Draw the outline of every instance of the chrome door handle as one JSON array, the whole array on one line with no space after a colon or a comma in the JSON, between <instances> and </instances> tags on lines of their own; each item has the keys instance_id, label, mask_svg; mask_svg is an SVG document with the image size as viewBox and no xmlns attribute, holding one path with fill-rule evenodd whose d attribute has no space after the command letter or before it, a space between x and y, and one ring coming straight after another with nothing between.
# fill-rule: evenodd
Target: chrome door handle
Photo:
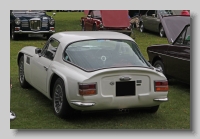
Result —
<instances>
[{"instance_id":1,"label":"chrome door handle","mask_svg":"<svg viewBox=\"0 0 200 139\"><path fill-rule=\"evenodd\" d=\"M44 66L44 67L47 72L48 68L48 67Z\"/></svg>"}]
</instances>

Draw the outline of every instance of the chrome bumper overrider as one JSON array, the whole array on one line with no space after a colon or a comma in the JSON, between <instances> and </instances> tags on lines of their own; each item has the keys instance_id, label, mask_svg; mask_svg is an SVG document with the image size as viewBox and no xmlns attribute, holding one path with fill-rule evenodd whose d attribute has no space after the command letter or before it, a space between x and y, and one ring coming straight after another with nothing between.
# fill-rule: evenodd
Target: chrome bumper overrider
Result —
<instances>
[{"instance_id":1,"label":"chrome bumper overrider","mask_svg":"<svg viewBox=\"0 0 200 139\"><path fill-rule=\"evenodd\" d=\"M40 33L52 33L56 32L51 30L47 31L24 31L20 30L18 31L14 31L14 33L20 33L18 34L29 33L37 33L35 34Z\"/></svg>"},{"instance_id":2,"label":"chrome bumper overrider","mask_svg":"<svg viewBox=\"0 0 200 139\"><path fill-rule=\"evenodd\" d=\"M94 103L90 102L92 103L88 102L71 102L71 104L73 104L77 106L84 107L94 106L96 104Z\"/></svg>"},{"instance_id":3,"label":"chrome bumper overrider","mask_svg":"<svg viewBox=\"0 0 200 139\"><path fill-rule=\"evenodd\" d=\"M152 100L156 101L163 102L169 101L168 100L168 98L156 98Z\"/></svg>"}]
</instances>

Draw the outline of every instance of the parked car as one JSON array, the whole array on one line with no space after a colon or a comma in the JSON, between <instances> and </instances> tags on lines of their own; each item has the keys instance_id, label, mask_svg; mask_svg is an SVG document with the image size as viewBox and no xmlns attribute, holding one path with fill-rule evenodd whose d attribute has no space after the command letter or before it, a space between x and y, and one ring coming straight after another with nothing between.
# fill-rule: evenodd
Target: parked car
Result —
<instances>
[{"instance_id":1,"label":"parked car","mask_svg":"<svg viewBox=\"0 0 200 139\"><path fill-rule=\"evenodd\" d=\"M148 30L150 31L159 33L160 37L165 37L165 33L164 31L158 15L159 14L163 15L164 16L168 16L173 14L171 10L149 10L145 13L147 14L142 15L140 19L140 32L145 32L143 31Z\"/></svg>"},{"instance_id":2,"label":"parked car","mask_svg":"<svg viewBox=\"0 0 200 139\"><path fill-rule=\"evenodd\" d=\"M55 31L55 21L52 17L56 14L54 12L52 16L47 15L45 11L41 10L11 10L10 13L10 33L11 37L13 40L17 40L20 35L25 34L29 36L27 37L42 37L46 36L48 39Z\"/></svg>"},{"instance_id":3,"label":"parked car","mask_svg":"<svg viewBox=\"0 0 200 139\"><path fill-rule=\"evenodd\" d=\"M130 22L132 25L132 29L137 27L139 25L136 25L136 23L140 24L141 16L145 14L146 14L147 10L129 10L129 16L131 17ZM134 19L134 23L132 23L132 19ZM138 20L137 22L135 19L136 17Z\"/></svg>"},{"instance_id":4,"label":"parked car","mask_svg":"<svg viewBox=\"0 0 200 139\"><path fill-rule=\"evenodd\" d=\"M190 84L190 16L170 16L161 18L162 26L163 26L168 40L170 44L166 44L154 45L147 47L147 51L149 58L150 63L155 67L161 69L166 76L170 78L174 78L180 81Z\"/></svg>"},{"instance_id":5,"label":"parked car","mask_svg":"<svg viewBox=\"0 0 200 139\"><path fill-rule=\"evenodd\" d=\"M115 31L120 32L126 34L130 36L132 32L131 28L131 24L129 23L128 14L128 10L89 10L87 14L87 17L81 17L81 21L80 19L82 30L85 31L93 31L104 30Z\"/></svg>"},{"instance_id":6,"label":"parked car","mask_svg":"<svg viewBox=\"0 0 200 139\"><path fill-rule=\"evenodd\" d=\"M19 68L19 81L22 88L26 88L29 84L38 90L53 102L53 108L56 115L62 117L71 116L75 110L82 111L89 111L115 109L146 108L147 112L156 112L162 102L166 102L168 99L168 82L164 74L147 62L141 53L136 43L131 37L121 33L108 31L99 31L98 33L91 31L74 31L70 32L60 32L52 35L42 49L32 46L27 46L21 49L18 54L17 61Z\"/></svg>"}]
</instances>

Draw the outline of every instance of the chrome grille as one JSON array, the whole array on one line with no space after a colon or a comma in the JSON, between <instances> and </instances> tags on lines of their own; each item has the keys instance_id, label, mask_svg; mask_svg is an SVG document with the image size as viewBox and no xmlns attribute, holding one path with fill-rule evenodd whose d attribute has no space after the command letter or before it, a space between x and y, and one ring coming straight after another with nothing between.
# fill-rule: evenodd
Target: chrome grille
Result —
<instances>
[{"instance_id":1,"label":"chrome grille","mask_svg":"<svg viewBox=\"0 0 200 139\"><path fill-rule=\"evenodd\" d=\"M21 25L22 24L21 26L24 27L28 27L28 21L22 21Z\"/></svg>"},{"instance_id":2,"label":"chrome grille","mask_svg":"<svg viewBox=\"0 0 200 139\"><path fill-rule=\"evenodd\" d=\"M42 27L48 27L48 20L44 20L43 22L42 20Z\"/></svg>"},{"instance_id":3,"label":"chrome grille","mask_svg":"<svg viewBox=\"0 0 200 139\"><path fill-rule=\"evenodd\" d=\"M40 30L41 26L41 21L39 20L31 19L30 22L30 29L33 30Z\"/></svg>"}]
</instances>

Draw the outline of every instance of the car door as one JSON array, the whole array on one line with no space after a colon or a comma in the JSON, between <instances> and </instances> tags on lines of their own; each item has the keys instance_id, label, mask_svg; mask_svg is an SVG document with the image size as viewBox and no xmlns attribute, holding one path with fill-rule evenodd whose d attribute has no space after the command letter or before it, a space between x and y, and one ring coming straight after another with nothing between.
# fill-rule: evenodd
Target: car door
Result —
<instances>
[{"instance_id":1,"label":"car door","mask_svg":"<svg viewBox=\"0 0 200 139\"><path fill-rule=\"evenodd\" d=\"M168 74L180 80L185 82L189 82L190 80L190 27L187 27L176 40L173 44L173 45L170 46L168 50L168 55L170 55L170 57L168 60Z\"/></svg>"},{"instance_id":2,"label":"car door","mask_svg":"<svg viewBox=\"0 0 200 139\"><path fill-rule=\"evenodd\" d=\"M32 59L32 69L31 67L32 74L31 81L34 87L36 88L43 93L46 93L47 91L47 85L48 81L47 80L48 74L52 73L51 72L49 69L49 67L51 64L54 58L57 48L59 44L59 43L56 39L52 38L51 38L47 41L46 45L43 48L41 53L37 55L35 55Z\"/></svg>"},{"instance_id":3,"label":"car door","mask_svg":"<svg viewBox=\"0 0 200 139\"><path fill-rule=\"evenodd\" d=\"M155 19L155 17L153 17L153 13L155 16L155 10L149 10L146 15L144 20L143 21L144 27L148 30L152 31L153 29L152 30L153 23Z\"/></svg>"}]
</instances>

